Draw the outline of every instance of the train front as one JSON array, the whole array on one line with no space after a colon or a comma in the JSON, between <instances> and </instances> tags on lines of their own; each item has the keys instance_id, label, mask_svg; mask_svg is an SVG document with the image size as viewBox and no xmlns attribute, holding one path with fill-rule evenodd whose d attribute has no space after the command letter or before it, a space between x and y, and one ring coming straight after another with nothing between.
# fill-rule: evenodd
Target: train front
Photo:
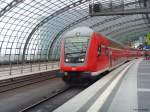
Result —
<instances>
[{"instance_id":1,"label":"train front","mask_svg":"<svg viewBox=\"0 0 150 112\"><path fill-rule=\"evenodd\" d=\"M64 37L61 48L60 65L61 75L63 78L65 82L72 82L72 80L77 80L81 78L88 77L89 74L85 71L87 71L87 58L88 50L90 39L90 37L93 31L91 29L84 27L80 27L68 32L68 33L64 35Z\"/></svg>"}]
</instances>

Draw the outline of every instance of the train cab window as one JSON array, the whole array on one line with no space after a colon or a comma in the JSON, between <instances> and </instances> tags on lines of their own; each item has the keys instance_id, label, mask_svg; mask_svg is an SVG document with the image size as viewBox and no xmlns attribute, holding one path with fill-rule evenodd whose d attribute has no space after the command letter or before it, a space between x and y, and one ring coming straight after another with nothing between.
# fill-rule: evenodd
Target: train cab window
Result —
<instances>
[{"instance_id":1,"label":"train cab window","mask_svg":"<svg viewBox=\"0 0 150 112\"><path fill-rule=\"evenodd\" d=\"M98 48L98 56L100 56L101 52L101 45L99 45Z\"/></svg>"},{"instance_id":2,"label":"train cab window","mask_svg":"<svg viewBox=\"0 0 150 112\"><path fill-rule=\"evenodd\" d=\"M77 36L79 37L74 36L72 37L68 37L64 38L65 40L64 47L64 51L65 63L74 63L78 64L76 63L82 63L83 65L86 56L87 48L88 50L88 45L90 38L91 37Z\"/></svg>"}]
</instances>

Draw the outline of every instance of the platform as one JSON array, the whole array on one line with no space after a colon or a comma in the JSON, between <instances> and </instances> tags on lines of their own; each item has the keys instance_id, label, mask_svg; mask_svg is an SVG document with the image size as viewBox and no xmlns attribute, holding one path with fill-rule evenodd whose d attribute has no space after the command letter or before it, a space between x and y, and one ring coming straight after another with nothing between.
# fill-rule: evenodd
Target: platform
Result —
<instances>
[{"instance_id":1,"label":"platform","mask_svg":"<svg viewBox=\"0 0 150 112\"><path fill-rule=\"evenodd\" d=\"M0 66L0 80L3 80L11 78L20 77L22 76L35 74L40 73L51 71L60 69L59 68L59 62L40 62L38 63L28 63L22 64L6 65Z\"/></svg>"},{"instance_id":2,"label":"platform","mask_svg":"<svg viewBox=\"0 0 150 112\"><path fill-rule=\"evenodd\" d=\"M137 59L132 61L131 61L121 66L102 78L92 85L64 104L55 110L53 111L56 112L150 112L150 61L145 60L141 59Z\"/></svg>"}]
</instances>

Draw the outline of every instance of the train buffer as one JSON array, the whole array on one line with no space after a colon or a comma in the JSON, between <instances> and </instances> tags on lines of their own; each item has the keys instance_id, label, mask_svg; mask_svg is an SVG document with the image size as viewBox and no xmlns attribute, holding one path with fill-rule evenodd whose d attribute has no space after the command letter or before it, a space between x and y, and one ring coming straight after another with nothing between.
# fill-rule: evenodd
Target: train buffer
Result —
<instances>
[{"instance_id":1,"label":"train buffer","mask_svg":"<svg viewBox=\"0 0 150 112\"><path fill-rule=\"evenodd\" d=\"M150 60L136 59L134 60L129 62L119 67L108 74L80 93L56 109L55 108L54 112L150 112Z\"/></svg>"}]
</instances>

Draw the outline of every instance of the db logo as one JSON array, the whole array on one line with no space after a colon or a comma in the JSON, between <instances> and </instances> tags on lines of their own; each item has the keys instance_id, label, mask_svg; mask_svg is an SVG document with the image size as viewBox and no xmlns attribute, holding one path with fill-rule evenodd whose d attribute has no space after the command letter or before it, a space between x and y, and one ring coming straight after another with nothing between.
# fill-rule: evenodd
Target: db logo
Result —
<instances>
[{"instance_id":1,"label":"db logo","mask_svg":"<svg viewBox=\"0 0 150 112\"><path fill-rule=\"evenodd\" d=\"M73 67L72 70L73 71L75 71L77 69Z\"/></svg>"}]
</instances>

